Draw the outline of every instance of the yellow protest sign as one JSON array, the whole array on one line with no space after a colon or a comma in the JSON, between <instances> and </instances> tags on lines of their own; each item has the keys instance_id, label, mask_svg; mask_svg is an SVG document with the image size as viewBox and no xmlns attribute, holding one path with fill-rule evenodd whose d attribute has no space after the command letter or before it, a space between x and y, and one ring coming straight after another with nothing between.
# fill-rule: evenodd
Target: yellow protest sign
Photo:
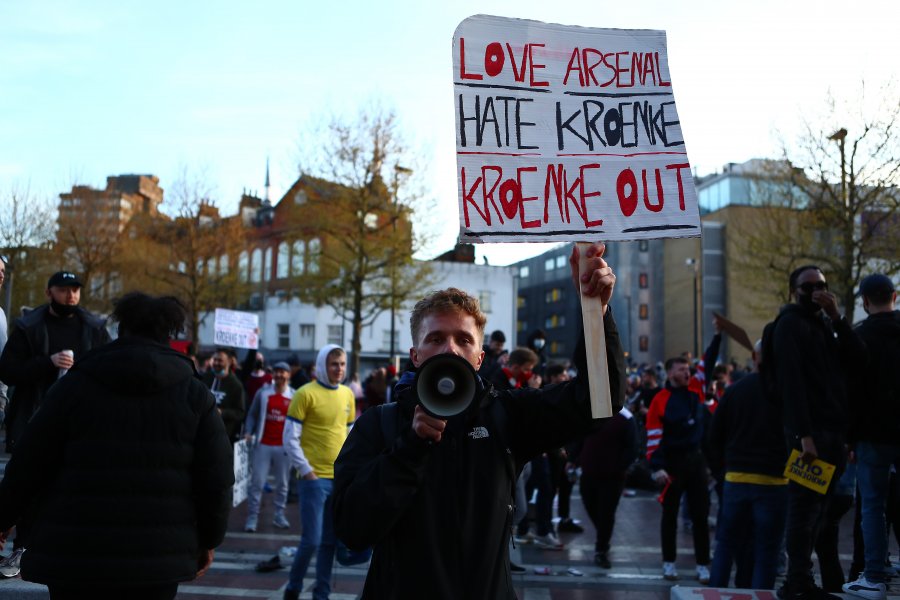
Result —
<instances>
[{"instance_id":1,"label":"yellow protest sign","mask_svg":"<svg viewBox=\"0 0 900 600\"><path fill-rule=\"evenodd\" d=\"M789 457L784 472L784 477L821 494L826 494L835 470L835 465L816 459L809 464L800 459L800 453L799 449L793 449Z\"/></svg>"}]
</instances>

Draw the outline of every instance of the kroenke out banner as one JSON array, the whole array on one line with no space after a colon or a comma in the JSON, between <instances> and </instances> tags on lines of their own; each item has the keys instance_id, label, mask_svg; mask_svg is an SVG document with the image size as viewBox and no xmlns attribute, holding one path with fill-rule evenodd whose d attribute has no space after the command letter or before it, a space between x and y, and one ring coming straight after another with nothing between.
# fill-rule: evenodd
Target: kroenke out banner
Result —
<instances>
[{"instance_id":1,"label":"kroenke out banner","mask_svg":"<svg viewBox=\"0 0 900 600\"><path fill-rule=\"evenodd\" d=\"M678 115L668 63L665 31L588 28L480 15L463 20L455 32L453 48L460 242L584 241L601 239L607 241L700 236L700 223L695 189Z\"/></svg>"}]
</instances>

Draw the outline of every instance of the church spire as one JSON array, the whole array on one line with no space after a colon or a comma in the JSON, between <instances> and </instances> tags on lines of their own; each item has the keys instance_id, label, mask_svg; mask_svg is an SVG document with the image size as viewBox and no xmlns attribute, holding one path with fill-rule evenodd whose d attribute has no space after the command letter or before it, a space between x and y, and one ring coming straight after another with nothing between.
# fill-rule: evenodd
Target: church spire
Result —
<instances>
[{"instance_id":1,"label":"church spire","mask_svg":"<svg viewBox=\"0 0 900 600\"><path fill-rule=\"evenodd\" d=\"M266 164L265 187L265 191L264 198L266 203L270 203L270 183L269 162L269 158L267 155Z\"/></svg>"}]
</instances>

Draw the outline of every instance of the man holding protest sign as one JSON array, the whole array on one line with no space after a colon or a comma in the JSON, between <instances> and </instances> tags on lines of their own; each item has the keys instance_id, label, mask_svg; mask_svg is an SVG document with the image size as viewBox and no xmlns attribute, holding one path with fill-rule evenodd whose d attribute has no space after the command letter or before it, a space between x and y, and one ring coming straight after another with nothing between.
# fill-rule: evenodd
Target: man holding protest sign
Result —
<instances>
[{"instance_id":1,"label":"man holding protest sign","mask_svg":"<svg viewBox=\"0 0 900 600\"><path fill-rule=\"evenodd\" d=\"M583 341L575 351L574 362L582 376L556 386L540 389L529 388L499 392L477 379L473 400L461 413L445 418L432 417L422 408L412 372L405 372L396 388L397 403L364 412L351 432L335 464L335 531L351 550L374 546L373 558L362 598L384 598L491 599L514 598L509 562L509 534L513 516L512 493L519 468L527 461L586 433L592 426L586 356ZM475 298L456 288L430 293L414 307L410 320L414 346L409 350L412 363L418 368L430 357L448 353L463 358L476 371L484 358L481 347L486 319ZM597 244L587 247L586 268L579 277L577 249L572 256L573 283L582 291L584 305L596 303L603 316L611 394L615 410L621 406L624 392L624 356L609 305L616 277L603 259L604 245Z\"/></svg>"}]
</instances>

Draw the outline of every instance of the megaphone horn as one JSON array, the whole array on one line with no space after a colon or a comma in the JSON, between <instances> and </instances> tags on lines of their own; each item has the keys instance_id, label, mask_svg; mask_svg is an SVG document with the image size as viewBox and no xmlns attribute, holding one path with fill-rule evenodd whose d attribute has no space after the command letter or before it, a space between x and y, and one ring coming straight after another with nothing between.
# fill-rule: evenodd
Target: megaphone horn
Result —
<instances>
[{"instance_id":1,"label":"megaphone horn","mask_svg":"<svg viewBox=\"0 0 900 600\"><path fill-rule=\"evenodd\" d=\"M471 364L463 358L452 354L438 354L427 359L417 370L414 385L420 403L427 413L434 417L444 419L462 413L469 407L477 392L477 375Z\"/></svg>"}]
</instances>

